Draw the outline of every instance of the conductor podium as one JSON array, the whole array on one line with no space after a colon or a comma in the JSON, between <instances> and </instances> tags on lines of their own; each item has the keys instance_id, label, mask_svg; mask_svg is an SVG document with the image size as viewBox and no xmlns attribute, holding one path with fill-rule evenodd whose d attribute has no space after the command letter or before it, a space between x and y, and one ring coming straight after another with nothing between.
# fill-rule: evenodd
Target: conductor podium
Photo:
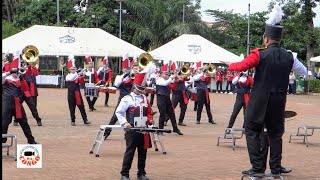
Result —
<instances>
[{"instance_id":1,"label":"conductor podium","mask_svg":"<svg viewBox=\"0 0 320 180\"><path fill-rule=\"evenodd\" d=\"M158 151L157 141L160 144L161 148L161 152L164 154L166 154L166 152L161 135L158 134L161 133L171 133L171 130L163 129L159 129L155 127L143 128L125 128L119 125L100 125L99 131L98 131L96 136L93 142L90 152L90 154L93 154L96 146L98 145L98 146L95 152L95 157L99 157L99 153L104 143L104 134L107 129L118 130L130 131L134 131L142 133L148 132L150 133L151 141L153 142L155 149L155 151Z\"/></svg>"}]
</instances>

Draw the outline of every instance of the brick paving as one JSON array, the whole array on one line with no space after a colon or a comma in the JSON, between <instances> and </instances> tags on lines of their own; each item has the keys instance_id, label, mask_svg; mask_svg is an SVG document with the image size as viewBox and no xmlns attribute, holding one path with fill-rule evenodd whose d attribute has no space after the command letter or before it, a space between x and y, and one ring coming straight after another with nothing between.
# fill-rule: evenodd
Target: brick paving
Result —
<instances>
[{"instance_id":1,"label":"brick paving","mask_svg":"<svg viewBox=\"0 0 320 180\"><path fill-rule=\"evenodd\" d=\"M109 141L107 140L98 158L88 152L100 125L109 122L117 102L118 94L110 96L109 107L104 107L104 94L100 95L96 104L97 111L91 112L86 108L89 120L93 123L90 127L84 125L78 109L76 111L76 127L71 127L67 101L67 89L39 88L38 109L43 121L43 127L38 127L28 108L25 106L30 125L37 142L41 143L43 148L43 169L17 169L15 161L11 158L3 158L2 178L6 180L29 179L35 180L52 179L78 179L82 180L93 179L103 179L110 180L119 179L123 155L125 150L125 141L123 137L123 131L113 131ZM151 149L148 150L148 154L146 171L152 180L240 180L241 172L250 168L245 139L238 140L234 152L229 144L217 146L217 138L223 134L228 123L236 95L210 93L213 115L217 125L208 124L208 120L204 109L200 126L196 124L196 114L193 110L193 101L188 106L185 122L188 126L179 128L186 135L166 134L163 139L168 154L164 155ZM319 125L320 115L320 95L290 95L287 99L287 110L294 110L299 114L295 117L286 120L286 131L283 137L283 166L294 169L290 175L284 175L285 179L293 180L308 179L313 180L320 179L319 165L320 159L319 153L320 149L320 132L315 131L315 135L311 137L309 148L300 142L288 143L289 133L295 133L299 125ZM20 127L15 127L10 124L9 133L18 134L18 143L25 144L26 140ZM136 179L137 163L137 154L134 159L130 173L131 179ZM234 127L241 127L243 122L243 115L240 111ZM159 114L155 114L155 119L158 123ZM177 118L180 112L178 107L176 113ZM166 128L172 128L170 122ZM157 111L156 102L153 108Z\"/></svg>"}]
</instances>

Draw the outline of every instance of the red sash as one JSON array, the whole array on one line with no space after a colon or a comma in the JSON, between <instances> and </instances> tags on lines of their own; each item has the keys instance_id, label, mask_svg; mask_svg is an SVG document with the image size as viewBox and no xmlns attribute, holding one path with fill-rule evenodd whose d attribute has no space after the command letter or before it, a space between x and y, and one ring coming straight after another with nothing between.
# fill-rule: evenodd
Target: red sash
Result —
<instances>
[{"instance_id":1,"label":"red sash","mask_svg":"<svg viewBox=\"0 0 320 180\"><path fill-rule=\"evenodd\" d=\"M76 105L81 105L81 96L80 91L75 91L75 93Z\"/></svg>"},{"instance_id":2,"label":"red sash","mask_svg":"<svg viewBox=\"0 0 320 180\"><path fill-rule=\"evenodd\" d=\"M20 98L18 97L14 97L15 103L15 107L16 119L21 119L22 117L22 109L20 101Z\"/></svg>"},{"instance_id":3,"label":"red sash","mask_svg":"<svg viewBox=\"0 0 320 180\"><path fill-rule=\"evenodd\" d=\"M184 90L183 89L182 93L185 105L186 104L188 104L188 99L186 95L186 91Z\"/></svg>"},{"instance_id":4,"label":"red sash","mask_svg":"<svg viewBox=\"0 0 320 180\"><path fill-rule=\"evenodd\" d=\"M147 149L152 147L151 139L150 136L149 132L146 132L144 135L144 149Z\"/></svg>"},{"instance_id":5,"label":"red sash","mask_svg":"<svg viewBox=\"0 0 320 180\"><path fill-rule=\"evenodd\" d=\"M248 106L249 96L249 94L244 94L244 99L246 106Z\"/></svg>"},{"instance_id":6,"label":"red sash","mask_svg":"<svg viewBox=\"0 0 320 180\"><path fill-rule=\"evenodd\" d=\"M30 82L30 88L31 96L36 96L35 87L35 82Z\"/></svg>"},{"instance_id":7,"label":"red sash","mask_svg":"<svg viewBox=\"0 0 320 180\"><path fill-rule=\"evenodd\" d=\"M208 93L208 89L205 90L206 98L207 103L210 103L209 94Z\"/></svg>"}]
</instances>

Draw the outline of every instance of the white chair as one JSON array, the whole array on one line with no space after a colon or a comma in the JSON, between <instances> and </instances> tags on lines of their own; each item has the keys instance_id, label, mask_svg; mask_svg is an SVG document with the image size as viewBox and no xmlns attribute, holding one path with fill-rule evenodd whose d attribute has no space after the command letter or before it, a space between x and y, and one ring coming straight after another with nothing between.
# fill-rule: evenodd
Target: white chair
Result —
<instances>
[{"instance_id":1,"label":"white chair","mask_svg":"<svg viewBox=\"0 0 320 180\"><path fill-rule=\"evenodd\" d=\"M16 162L17 160L17 139L16 135L12 134L2 134L2 138L6 138L11 139L9 143L8 144L9 139L6 143L2 143L2 148L6 149L6 151L5 151L7 156L10 157L14 157ZM10 156L10 147L14 147L16 149L14 149L15 151L14 156Z\"/></svg>"}]
</instances>

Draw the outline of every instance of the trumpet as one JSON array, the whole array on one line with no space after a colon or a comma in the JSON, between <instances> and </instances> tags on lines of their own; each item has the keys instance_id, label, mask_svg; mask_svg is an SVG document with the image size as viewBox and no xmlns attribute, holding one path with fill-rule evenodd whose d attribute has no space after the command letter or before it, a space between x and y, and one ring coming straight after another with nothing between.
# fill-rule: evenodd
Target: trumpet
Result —
<instances>
[{"instance_id":1,"label":"trumpet","mask_svg":"<svg viewBox=\"0 0 320 180\"><path fill-rule=\"evenodd\" d=\"M84 74L88 71L87 70L86 68L82 69L78 69L77 72L78 75L81 76L86 75Z\"/></svg>"}]
</instances>

